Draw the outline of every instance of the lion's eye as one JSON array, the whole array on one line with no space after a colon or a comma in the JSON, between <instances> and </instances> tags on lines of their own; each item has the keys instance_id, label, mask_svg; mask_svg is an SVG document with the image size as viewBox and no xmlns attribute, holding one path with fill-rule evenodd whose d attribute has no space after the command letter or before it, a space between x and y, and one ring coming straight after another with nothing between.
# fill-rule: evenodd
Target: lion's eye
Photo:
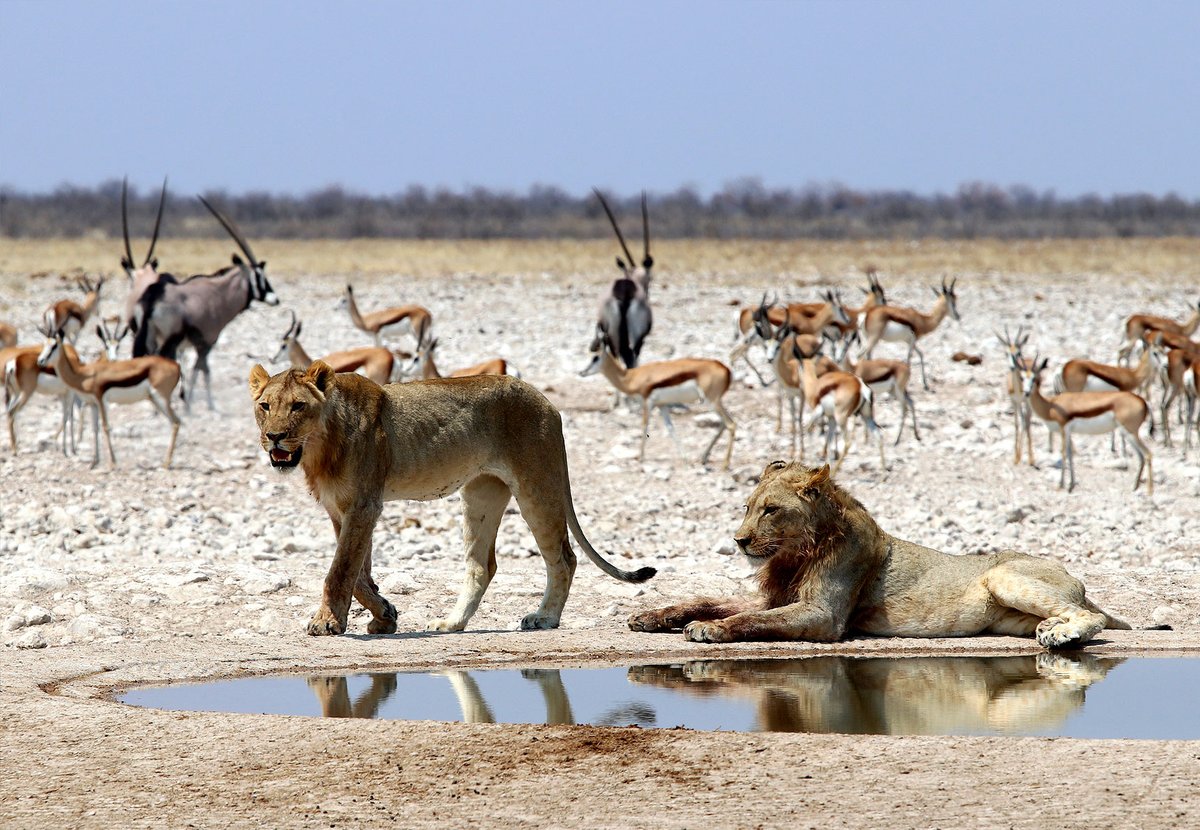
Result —
<instances>
[{"instance_id":1,"label":"lion's eye","mask_svg":"<svg viewBox=\"0 0 1200 830\"><path fill-rule=\"evenodd\" d=\"M292 404L291 409L292 412L297 412L301 411L305 408L306 404L302 402L297 401Z\"/></svg>"},{"instance_id":2,"label":"lion's eye","mask_svg":"<svg viewBox=\"0 0 1200 830\"><path fill-rule=\"evenodd\" d=\"M264 412L268 412L270 408L269 402L261 402L259 405Z\"/></svg>"},{"instance_id":3,"label":"lion's eye","mask_svg":"<svg viewBox=\"0 0 1200 830\"><path fill-rule=\"evenodd\" d=\"M773 514L779 510L779 505L767 505L762 508L762 513L764 516Z\"/></svg>"}]
</instances>

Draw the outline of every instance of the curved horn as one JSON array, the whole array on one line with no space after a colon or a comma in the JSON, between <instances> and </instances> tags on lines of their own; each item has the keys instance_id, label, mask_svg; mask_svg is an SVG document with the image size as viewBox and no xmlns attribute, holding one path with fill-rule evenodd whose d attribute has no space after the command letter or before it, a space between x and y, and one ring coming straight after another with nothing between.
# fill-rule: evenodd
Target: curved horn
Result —
<instances>
[{"instance_id":1,"label":"curved horn","mask_svg":"<svg viewBox=\"0 0 1200 830\"><path fill-rule=\"evenodd\" d=\"M131 249L128 226L127 209L127 176L123 181L121 201L122 221L123 235L126 254L126 260L131 269L133 266L133 257Z\"/></svg>"},{"instance_id":2,"label":"curved horn","mask_svg":"<svg viewBox=\"0 0 1200 830\"><path fill-rule=\"evenodd\" d=\"M292 335L295 330L296 326L296 316L294 310L289 310L291 318L290 324L288 329L283 338L286 339Z\"/></svg>"},{"instance_id":3,"label":"curved horn","mask_svg":"<svg viewBox=\"0 0 1200 830\"><path fill-rule=\"evenodd\" d=\"M643 190L641 202L643 224L644 244L644 258L642 264L647 271L653 266L653 259L650 253L650 240L646 194Z\"/></svg>"},{"instance_id":4,"label":"curved horn","mask_svg":"<svg viewBox=\"0 0 1200 830\"><path fill-rule=\"evenodd\" d=\"M235 241L246 255L249 260L250 267L253 268L257 265L258 261L254 256L248 244L230 220L229 220L201 195L198 198L220 223Z\"/></svg>"},{"instance_id":5,"label":"curved horn","mask_svg":"<svg viewBox=\"0 0 1200 830\"><path fill-rule=\"evenodd\" d=\"M160 196L160 201L150 246L145 259L143 266L147 264L152 260L155 246L158 238L164 209L167 187L167 179L165 176Z\"/></svg>"},{"instance_id":6,"label":"curved horn","mask_svg":"<svg viewBox=\"0 0 1200 830\"><path fill-rule=\"evenodd\" d=\"M601 203L616 234L628 261L632 267L635 261L628 248L614 216L607 202L600 191L596 188L592 188Z\"/></svg>"}]
</instances>

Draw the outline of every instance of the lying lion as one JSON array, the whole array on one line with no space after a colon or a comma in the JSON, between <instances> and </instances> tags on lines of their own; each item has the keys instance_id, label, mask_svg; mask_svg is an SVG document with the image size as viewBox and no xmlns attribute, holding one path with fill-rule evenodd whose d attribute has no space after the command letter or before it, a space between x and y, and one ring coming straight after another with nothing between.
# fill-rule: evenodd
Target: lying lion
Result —
<instances>
[{"instance_id":1,"label":"lying lion","mask_svg":"<svg viewBox=\"0 0 1200 830\"><path fill-rule=\"evenodd\" d=\"M521 620L522 629L557 628L577 563L567 536L568 528L590 559L608 575L626 582L643 582L655 574L653 567L627 573L598 555L582 532L573 508L560 415L551 403L530 385L509 376L482 376L381 386L357 374L338 374L318 360L306 370L291 369L270 377L261 365L254 366L248 378L263 448L279 471L303 468L310 492L327 509L337 540L337 550L325 581L321 606L306 628L312 636L345 632L352 594L373 616L368 633L393 633L396 629L396 609L380 594L371 574L372 533L385 500L433 500L461 490L467 560L466 576L456 606L448 618L429 623L432 630L461 631L477 607L496 570L495 544L498 528L510 500L514 496L547 565L547 583L540 607Z\"/></svg>"},{"instance_id":2,"label":"lying lion","mask_svg":"<svg viewBox=\"0 0 1200 830\"><path fill-rule=\"evenodd\" d=\"M760 597L724 600L701 599L633 615L628 624L635 631L657 632L683 629L686 639L699 642L774 640L838 641L849 632L880 636L945 637L986 634L1033 635L1044 648L1068 648L1082 645L1103 629L1130 629L1129 625L1086 600L1084 587L1059 564L1012 551L983 555L949 555L895 538L881 529L858 501L831 480L828 466L815 470L777 460L766 467L760 483L751 496L735 541L750 560L759 566Z\"/></svg>"}]
</instances>

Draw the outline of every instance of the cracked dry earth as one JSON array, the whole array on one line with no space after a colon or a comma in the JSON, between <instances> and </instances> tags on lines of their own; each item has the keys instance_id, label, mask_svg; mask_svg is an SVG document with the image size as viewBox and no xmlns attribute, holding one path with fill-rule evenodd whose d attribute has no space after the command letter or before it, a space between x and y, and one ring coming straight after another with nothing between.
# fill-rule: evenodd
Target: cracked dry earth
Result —
<instances>
[{"instance_id":1,"label":"cracked dry earth","mask_svg":"<svg viewBox=\"0 0 1200 830\"><path fill-rule=\"evenodd\" d=\"M342 275L273 274L284 308L254 308L233 322L212 357L216 414L197 407L185 418L173 470L158 469L167 435L147 404L113 414L117 469L89 469L90 436L80 456L65 459L54 447L57 406L37 399L18 418L20 453L0 457L0 642L0 826L399 827L1147 827L1196 826L1200 746L1186 741L1086 741L1069 739L704 733L686 730L364 721L136 710L111 701L130 685L284 672L312 676L343 670L546 665L822 653L1033 654L1033 642L1007 637L947 641L855 640L832 647L806 644L706 646L626 630L630 612L695 594L744 590L746 571L729 538L758 471L789 448L775 430L775 396L740 368L727 402L739 426L730 472L680 462L659 423L652 424L645 464L637 460L638 415L623 408L608 412L610 393L601 377L581 379L596 297L610 277L599 273L411 281L403 298L383 279L362 282L364 303L421 301L433 311L446 368L502 353L563 410L577 509L589 538L625 566L653 564L660 574L642 587L615 583L582 559L560 631L514 631L540 597L544 571L518 515L501 526L498 574L465 634L425 634L423 625L452 606L462 572L457 501L387 504L375 538L375 574L400 613L398 635L371 638L357 607L347 637L304 636L334 544L327 520L299 481L273 472L258 447L246 387L248 368L274 353L292 308L305 320L305 347L314 354L364 342L337 306ZM1061 493L1040 425L1036 434L1040 469L1011 465L1012 428L993 328L1025 322L1035 329L1030 346L1051 357L1114 355L1124 310L1106 300L1125 288L1096 276L1085 296L1076 291L1080 276L961 275L961 320L932 333L925 348L933 392L913 387L923 439L888 447L888 472L860 442L840 478L894 534L953 552L1014 548L1057 558L1087 583L1092 598L1137 625L1168 623L1175 631L1108 632L1087 651L1099 655L1200 654L1200 593L1195 540L1200 530L1200 459L1154 441L1155 495L1130 494L1133 472L1102 437L1080 439L1075 494ZM737 302L759 297L762 279L714 281L696 289L666 273L656 281L656 326L643 359L690 355L726 357ZM1165 279L1145 289L1145 310L1178 315L1195 293ZM893 302L927 307L929 278L885 279ZM715 424L704 415L675 418L681 441L697 457ZM20 307L42 308L62 290L48 279L29 287ZM886 400L876 415L892 439L898 410ZM958 350L984 355L976 368L948 360ZM853 290L862 277L848 273L827 282ZM798 300L816 292L792 286ZM531 320L534 298L545 312Z\"/></svg>"}]
</instances>

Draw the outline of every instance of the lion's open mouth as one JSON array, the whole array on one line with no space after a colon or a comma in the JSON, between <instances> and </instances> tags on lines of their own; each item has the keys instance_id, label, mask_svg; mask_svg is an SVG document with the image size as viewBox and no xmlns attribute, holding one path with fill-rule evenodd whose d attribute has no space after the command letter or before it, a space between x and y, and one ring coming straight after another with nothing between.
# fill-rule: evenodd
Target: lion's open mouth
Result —
<instances>
[{"instance_id":1,"label":"lion's open mouth","mask_svg":"<svg viewBox=\"0 0 1200 830\"><path fill-rule=\"evenodd\" d=\"M294 450L290 451L281 447L274 447L269 451L270 461L272 466L278 468L292 468L299 464L302 452L302 447L298 447Z\"/></svg>"}]
</instances>

